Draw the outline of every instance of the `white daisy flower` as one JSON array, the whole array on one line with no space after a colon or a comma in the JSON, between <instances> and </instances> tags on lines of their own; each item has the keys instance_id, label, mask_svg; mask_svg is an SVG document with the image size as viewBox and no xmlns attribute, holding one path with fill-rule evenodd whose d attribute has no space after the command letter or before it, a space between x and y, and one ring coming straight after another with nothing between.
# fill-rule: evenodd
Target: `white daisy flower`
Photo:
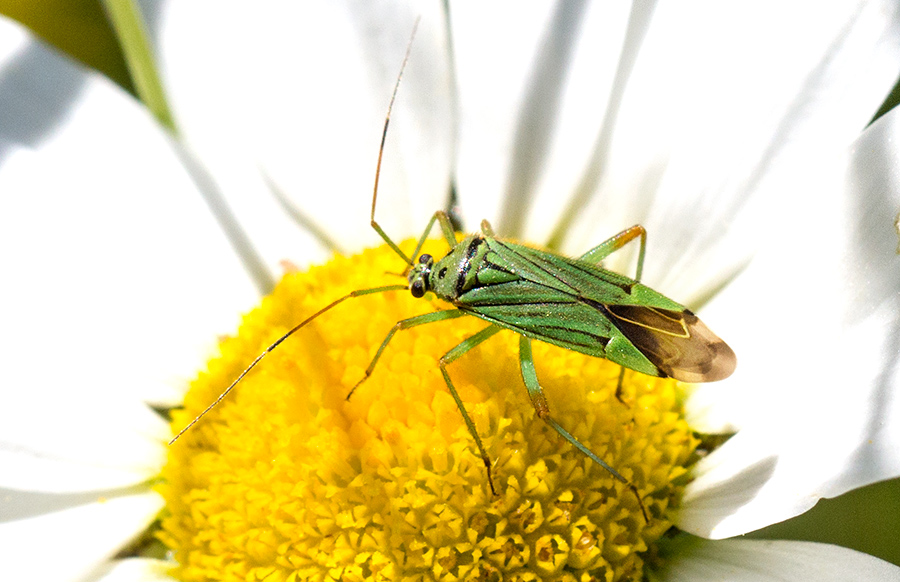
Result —
<instances>
[{"instance_id":1,"label":"white daisy flower","mask_svg":"<svg viewBox=\"0 0 900 582\"><path fill-rule=\"evenodd\" d=\"M8 549L0 569L9 580L170 580L170 576L270 575L278 579L290 565L301 578L322 567L335 578L389 576L418 561L431 565L420 574L460 577L519 569L531 576L603 571L609 579L639 579L646 569L660 580L778 580L813 573L819 580L900 579L900 568L847 548L797 541L726 540L807 511L819 499L900 475L897 371L900 116L888 114L866 129L900 70L900 8L889 2L731 5L149 3L144 6L179 135L172 137L123 90L43 46L14 22L0 21L0 265L7 276L1 293L3 406L0 407L0 546ZM377 219L395 239L417 235L455 183L460 217L470 229L487 217L502 234L578 255L632 223L650 232L642 281L695 309L738 353L739 369L729 380L697 388L662 432L634 436L655 409L642 401L678 393L674 382L637 380L625 407L607 390L552 399L561 421L581 422L577 430L600 431L605 418L632 444L607 446L645 498L651 518L644 521L613 480L537 428L517 376L506 401L487 397L479 382L510 374L494 363L509 342L491 340L460 391L504 480L497 499L488 490L462 423L437 374L433 401L391 402L389 388L362 392L331 410L320 399L287 410L305 420L276 426L281 392L269 392L271 408L221 407L221 416L245 416L250 430L210 419L169 450L170 427L146 405L176 407L219 336L270 289L284 259L303 266L327 261L331 252L317 232L353 253L381 241L368 227L368 202L383 115L416 15L422 19L394 111L385 153ZM250 476L274 486L271 495L241 488L231 513L206 513L226 490L177 489L218 462L197 445L212 436L238 437ZM293 376L306 358L339 363L352 386L372 354L336 336L373 335L377 347L391 298L356 332L322 319L320 335L337 334L318 357L298 338L299 351L285 353ZM373 541L378 551L340 546L341 532L398 515L397 502L428 508L402 524L420 533ZM456 345L438 334L472 334L454 326L410 336L406 352L382 367L397 382L425 386L401 364ZM320 477L330 500L394 478L396 496L382 496L395 514L313 505ZM169 560L115 557L162 515L156 532L166 543L188 538L210 553L172 546L180 570ZM597 504L615 509L608 527L575 510L579 488L553 486L579 472L610 481ZM540 348L549 368L580 370L569 380L605 375L598 360ZM285 455L248 456L282 437L331 464L288 466ZM739 433L694 466L688 484L682 464L698 457L689 427L702 433ZM321 512L306 531L289 531L281 494ZM334 263L314 272L321 280L359 263ZM315 280L294 300L323 303ZM607 267L628 273L627 251L611 256ZM191 517L240 533L188 528ZM651 435L680 435L673 453ZM198 406L204 373L185 403ZM685 535L659 541L673 522ZM659 466L673 489L659 489ZM317 479L278 481L305 472ZM543 454L525 465L528 447ZM355 462L336 452L362 451Z\"/></svg>"}]
</instances>

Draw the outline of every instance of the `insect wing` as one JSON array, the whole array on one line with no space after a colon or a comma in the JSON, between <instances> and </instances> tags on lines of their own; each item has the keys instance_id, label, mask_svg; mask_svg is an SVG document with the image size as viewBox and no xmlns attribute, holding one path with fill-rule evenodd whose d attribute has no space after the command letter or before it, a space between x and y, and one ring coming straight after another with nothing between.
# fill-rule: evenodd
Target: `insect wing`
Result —
<instances>
[{"instance_id":1,"label":"insect wing","mask_svg":"<svg viewBox=\"0 0 900 582\"><path fill-rule=\"evenodd\" d=\"M684 311L685 307L676 302L628 277L612 272L592 263L489 238L490 252L485 255L485 262L494 268L504 268L512 270L521 278L541 285L564 291L575 297L602 304L617 304L646 305L676 311Z\"/></svg>"},{"instance_id":2,"label":"insect wing","mask_svg":"<svg viewBox=\"0 0 900 582\"><path fill-rule=\"evenodd\" d=\"M578 265L567 259L564 264L554 265L555 255L485 238L491 248L473 267L475 276L468 279L470 284L452 301L457 308L528 337L593 356L607 358L646 374L659 376L664 374L623 336L610 321L601 304L584 298L576 286L589 286L606 290L611 284L606 280L598 280L592 270L580 268L585 265L603 275L608 273L589 264ZM610 293L622 293L618 287L612 287ZM621 278L627 283L634 283L626 278ZM493 252L496 244L500 252Z\"/></svg>"},{"instance_id":3,"label":"insect wing","mask_svg":"<svg viewBox=\"0 0 900 582\"><path fill-rule=\"evenodd\" d=\"M590 263L487 237L490 250L477 267L475 281L504 280L500 284L474 286L458 298L457 306L483 318L533 338L591 355L608 358L629 368L651 375L668 376L687 382L707 382L723 379L732 373L736 365L736 357L731 349L686 308L636 281ZM505 279L496 275L497 271L506 275Z\"/></svg>"},{"instance_id":4,"label":"insect wing","mask_svg":"<svg viewBox=\"0 0 900 582\"><path fill-rule=\"evenodd\" d=\"M518 278L569 294L573 297L588 296L597 301L608 302L626 299L634 281L623 276L605 270L595 265L509 242L489 238L485 240L489 249L479 270L486 269L508 271Z\"/></svg>"},{"instance_id":5,"label":"insect wing","mask_svg":"<svg viewBox=\"0 0 900 582\"><path fill-rule=\"evenodd\" d=\"M729 346L717 336L695 315L688 310L676 311L637 305L606 305L605 308L612 322L625 337L666 375L685 382L697 383L721 380L731 375L736 366L736 356Z\"/></svg>"},{"instance_id":6,"label":"insect wing","mask_svg":"<svg viewBox=\"0 0 900 582\"><path fill-rule=\"evenodd\" d=\"M455 302L458 308L513 330L543 341L548 341L592 355L604 357L603 347L608 342L610 333L615 330L606 316L594 308L578 301L574 296L530 281L518 280L492 285L479 287L466 292Z\"/></svg>"}]
</instances>

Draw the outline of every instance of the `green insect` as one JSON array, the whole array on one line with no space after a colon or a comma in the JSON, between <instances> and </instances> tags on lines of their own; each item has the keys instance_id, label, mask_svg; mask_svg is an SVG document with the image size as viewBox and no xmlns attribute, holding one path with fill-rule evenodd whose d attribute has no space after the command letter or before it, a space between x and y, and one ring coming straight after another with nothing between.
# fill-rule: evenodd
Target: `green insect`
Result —
<instances>
[{"instance_id":1,"label":"green insect","mask_svg":"<svg viewBox=\"0 0 900 582\"><path fill-rule=\"evenodd\" d=\"M221 395L171 440L170 445L222 400L265 356L297 331L347 299L383 292L407 290L418 299L429 293L453 305L455 309L435 311L401 320L388 332L361 379L350 391L347 398L368 378L397 330L473 315L490 325L449 350L438 362L441 373L485 464L489 486L494 493L491 461L447 370L448 365L504 328L520 335L520 370L536 413L565 439L634 492L647 519L640 495L628 480L569 433L553 417L535 371L530 341L538 340L595 357L605 358L624 367L652 376L670 377L687 382L709 382L727 378L736 367L736 354L686 307L639 283L646 243L646 231L641 225L630 227L575 259L497 239L488 221L481 222L481 232L458 241L447 212L439 211L432 216L412 256L418 255L437 221L451 250L439 261L424 253L415 260L404 253L374 219L382 157L392 108L402 76L402 67L387 110L377 164L370 219L373 228L407 265L408 285L392 285L353 291L333 301L292 328L258 356ZM597 263L637 237L641 240L635 280L602 268Z\"/></svg>"}]
</instances>

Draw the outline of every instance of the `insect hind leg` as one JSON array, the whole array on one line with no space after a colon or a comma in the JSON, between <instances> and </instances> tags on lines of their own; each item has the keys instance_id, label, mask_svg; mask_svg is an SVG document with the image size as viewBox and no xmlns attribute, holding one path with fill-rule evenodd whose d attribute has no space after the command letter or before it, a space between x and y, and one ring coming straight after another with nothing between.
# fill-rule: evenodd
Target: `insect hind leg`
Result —
<instances>
[{"instance_id":1,"label":"insect hind leg","mask_svg":"<svg viewBox=\"0 0 900 582\"><path fill-rule=\"evenodd\" d=\"M642 273L646 247L647 232L643 225L635 225L619 233L588 251L579 258L584 261L599 262L614 252L620 249L636 238L640 237L640 246L635 277L635 281L640 281ZM625 367L622 365L619 376L615 396L620 402L625 403L622 395Z\"/></svg>"},{"instance_id":2,"label":"insect hind leg","mask_svg":"<svg viewBox=\"0 0 900 582\"><path fill-rule=\"evenodd\" d=\"M534 407L538 416L555 430L559 434L580 451L611 474L614 478L627 486L635 495L645 521L649 522L648 515L638 490L632 483L594 453L565 429L550 415L549 405L539 383L534 365L531 343L531 339L523 335L520 339L520 367L525 385Z\"/></svg>"},{"instance_id":3,"label":"insect hind leg","mask_svg":"<svg viewBox=\"0 0 900 582\"><path fill-rule=\"evenodd\" d=\"M598 263L636 238L640 237L640 246L637 266L635 280L639 282L642 274L646 245L647 234L644 226L637 224L619 233L588 251L579 257L580 260Z\"/></svg>"}]
</instances>

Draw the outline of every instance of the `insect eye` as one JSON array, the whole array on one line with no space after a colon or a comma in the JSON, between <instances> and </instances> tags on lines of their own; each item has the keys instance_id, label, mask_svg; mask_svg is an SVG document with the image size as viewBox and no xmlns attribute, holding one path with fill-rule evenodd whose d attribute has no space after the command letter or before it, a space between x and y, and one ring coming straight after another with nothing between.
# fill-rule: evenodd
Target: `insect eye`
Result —
<instances>
[{"instance_id":1,"label":"insect eye","mask_svg":"<svg viewBox=\"0 0 900 582\"><path fill-rule=\"evenodd\" d=\"M429 254L423 254L419 257L418 262L422 264L427 264L433 261L433 257Z\"/></svg>"},{"instance_id":2,"label":"insect eye","mask_svg":"<svg viewBox=\"0 0 900 582\"><path fill-rule=\"evenodd\" d=\"M425 288L424 283L422 279L415 279L410 285L410 289L411 295L415 298L420 298L424 296L425 292Z\"/></svg>"}]
</instances>

